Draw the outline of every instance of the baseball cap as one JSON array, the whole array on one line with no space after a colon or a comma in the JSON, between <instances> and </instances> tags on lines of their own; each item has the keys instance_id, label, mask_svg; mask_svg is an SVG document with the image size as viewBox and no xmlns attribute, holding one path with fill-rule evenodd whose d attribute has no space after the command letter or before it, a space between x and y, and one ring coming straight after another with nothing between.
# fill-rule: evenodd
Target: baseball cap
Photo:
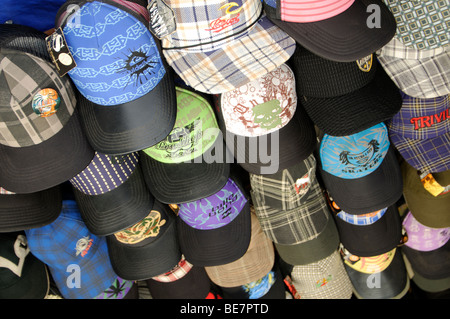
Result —
<instances>
[{"instance_id":1,"label":"baseball cap","mask_svg":"<svg viewBox=\"0 0 450 319\"><path fill-rule=\"evenodd\" d=\"M31 228L44 226L54 221L60 213L62 206L62 191L59 185L45 190L32 193L22 194L17 194L8 191L0 186L0 233L6 233L19 231Z\"/></svg>"},{"instance_id":2,"label":"baseball cap","mask_svg":"<svg viewBox=\"0 0 450 319\"><path fill-rule=\"evenodd\" d=\"M390 206L377 211L364 214L360 214L356 215L347 213L342 211L337 214L335 219L339 234L341 243L350 251L354 254L363 257L375 256L391 250L399 245L402 239L402 225L399 212L396 205L394 204Z\"/></svg>"},{"instance_id":3,"label":"baseball cap","mask_svg":"<svg viewBox=\"0 0 450 319\"><path fill-rule=\"evenodd\" d=\"M75 90L68 77L59 77L46 49L45 34L29 27L3 23L0 27L0 60L2 73L0 78L1 104L2 110L0 120L1 124L0 157L2 164L0 170L0 185L9 191L17 193L31 193L50 188L64 182L82 170L93 157L94 152L87 140L80 124L78 112L84 103L76 97Z\"/></svg>"},{"instance_id":4,"label":"baseball cap","mask_svg":"<svg viewBox=\"0 0 450 319\"><path fill-rule=\"evenodd\" d=\"M36 257L47 265L51 275L59 291L64 299L93 299L99 296L103 297L105 292L119 279L111 266L105 236L97 236L89 232L81 217L76 201L64 199L61 212L57 219L50 224L42 227L25 230L30 250ZM127 282L122 285L127 290L132 287L133 282ZM115 298L120 299L121 295L113 295ZM76 275L76 279L72 276Z\"/></svg>"},{"instance_id":5,"label":"baseball cap","mask_svg":"<svg viewBox=\"0 0 450 319\"><path fill-rule=\"evenodd\" d=\"M325 133L335 136L342 136L354 134L393 117L401 109L402 101L399 90L380 65L374 54L370 53L366 56L352 62L339 62L325 59L298 45L296 50L289 62L296 76L297 92L299 96L299 103L302 104L312 121Z\"/></svg>"},{"instance_id":6,"label":"baseball cap","mask_svg":"<svg viewBox=\"0 0 450 319\"><path fill-rule=\"evenodd\" d=\"M182 255L178 264L169 271L165 273L146 280L147 287L153 299L206 299L211 290L212 285L204 267L196 266L188 262Z\"/></svg>"},{"instance_id":7,"label":"baseball cap","mask_svg":"<svg viewBox=\"0 0 450 319\"><path fill-rule=\"evenodd\" d=\"M297 0L293 1L283 0L278 1L270 0L263 0L266 14L271 21L292 37L302 46L315 53L327 59L342 62L348 62L360 59L376 51L388 42L395 35L396 29L395 19L385 4L380 0L362 0L358 1L350 0ZM374 10L373 6L376 6L377 20L372 16Z\"/></svg>"},{"instance_id":8,"label":"baseball cap","mask_svg":"<svg viewBox=\"0 0 450 319\"><path fill-rule=\"evenodd\" d=\"M262 230L259 222L255 214L251 212L251 237L249 245L243 256L236 260L229 263L209 267L205 267L206 272L213 283L221 287L234 287L241 286L260 279L266 275L273 268L275 261L275 250L272 242L265 234Z\"/></svg>"},{"instance_id":9,"label":"baseball cap","mask_svg":"<svg viewBox=\"0 0 450 319\"><path fill-rule=\"evenodd\" d=\"M413 47L407 46L401 41L395 37L377 52L377 56L380 63L388 75L401 91L413 97L422 98L432 98L446 95L450 93L449 74L450 47L448 45L431 49L416 49Z\"/></svg>"},{"instance_id":10,"label":"baseball cap","mask_svg":"<svg viewBox=\"0 0 450 319\"><path fill-rule=\"evenodd\" d=\"M59 10L55 20L56 27L61 29L76 67L67 72L79 91L90 103L80 110L86 133L94 149L105 154L123 154L137 151L155 144L167 136L173 126L176 116L176 106L175 87L172 75L162 56L159 40L153 37L148 27L148 18L137 10L140 7L127 1L100 0L85 2L66 2Z\"/></svg>"},{"instance_id":11,"label":"baseball cap","mask_svg":"<svg viewBox=\"0 0 450 319\"><path fill-rule=\"evenodd\" d=\"M352 296L352 285L344 266L340 255L337 248L330 255L315 262L302 265L295 265L290 273L291 281L300 297L300 299L350 299Z\"/></svg>"},{"instance_id":12,"label":"baseball cap","mask_svg":"<svg viewBox=\"0 0 450 319\"><path fill-rule=\"evenodd\" d=\"M227 130L220 105L217 101L216 95L216 112L219 125L224 137L226 145L233 156L236 163L249 173L262 175L275 173L304 159L312 153L317 144L316 132L313 123L302 106L298 103L290 120L282 127L266 134L255 136L247 136L240 134L235 134ZM265 107L266 114L270 111Z\"/></svg>"},{"instance_id":13,"label":"baseball cap","mask_svg":"<svg viewBox=\"0 0 450 319\"><path fill-rule=\"evenodd\" d=\"M116 273L121 277L130 280L144 280L164 273L171 270L180 261L181 257L176 230L176 221L174 213L169 206L156 201L152 209L145 218L130 227L106 237L111 264Z\"/></svg>"},{"instance_id":14,"label":"baseball cap","mask_svg":"<svg viewBox=\"0 0 450 319\"><path fill-rule=\"evenodd\" d=\"M83 220L90 231L95 235L104 236L110 235L133 225L147 216L154 203L154 197L147 188L140 165L139 151L122 155L109 155L96 152L94 158L84 170L69 180Z\"/></svg>"},{"instance_id":15,"label":"baseball cap","mask_svg":"<svg viewBox=\"0 0 450 319\"><path fill-rule=\"evenodd\" d=\"M239 286L233 287L220 287L224 299L286 299L286 293L281 271L280 271L279 267L275 264L273 269L266 274L260 278L254 281Z\"/></svg>"},{"instance_id":16,"label":"baseball cap","mask_svg":"<svg viewBox=\"0 0 450 319\"><path fill-rule=\"evenodd\" d=\"M6 234L0 234L0 299L44 299L49 292L50 282L48 271L46 265L34 256L30 251L26 236L25 235L11 232Z\"/></svg>"},{"instance_id":17,"label":"baseball cap","mask_svg":"<svg viewBox=\"0 0 450 319\"><path fill-rule=\"evenodd\" d=\"M424 49L431 49L448 45L450 42L450 38L448 34L448 24L450 21L450 13L449 9L450 3L448 0L440 1L407 1L383 0L395 18L397 26L395 37L399 40L406 46L421 50Z\"/></svg>"},{"instance_id":18,"label":"baseball cap","mask_svg":"<svg viewBox=\"0 0 450 319\"><path fill-rule=\"evenodd\" d=\"M450 217L448 213L448 208L450 204L450 193L445 190L448 185L450 185L450 170L438 173L434 173L431 175L434 183L427 182L427 177L423 178L423 183L420 173L405 161L401 162L401 168L403 179L403 196L407 205L407 206L413 215L419 222L428 227L439 228L450 227ZM437 183L442 188L444 189L444 192L437 194L430 193L426 187Z\"/></svg>"},{"instance_id":19,"label":"baseball cap","mask_svg":"<svg viewBox=\"0 0 450 319\"><path fill-rule=\"evenodd\" d=\"M340 251L344 261L344 266L351 281L353 286L353 292L357 299L401 299L407 292L410 286L410 283L406 268L400 249L396 248L379 255L367 257L362 257L354 255L341 245Z\"/></svg>"},{"instance_id":20,"label":"baseball cap","mask_svg":"<svg viewBox=\"0 0 450 319\"><path fill-rule=\"evenodd\" d=\"M160 201L166 203L182 203L200 199L216 193L226 184L230 170L230 156L217 123L216 117L209 101L204 97L190 89L183 88L176 86L177 102L177 117L174 127L167 137L155 145L141 151L141 162L145 180L151 193Z\"/></svg>"},{"instance_id":21,"label":"baseball cap","mask_svg":"<svg viewBox=\"0 0 450 319\"><path fill-rule=\"evenodd\" d=\"M408 212L403 221L403 224L408 234L408 242L401 248L407 263L411 266L413 273L412 279L422 290L434 292L441 291L450 288L450 276L449 267L450 245L449 241L450 237L450 227L436 228L428 227L420 223L411 212Z\"/></svg>"},{"instance_id":22,"label":"baseball cap","mask_svg":"<svg viewBox=\"0 0 450 319\"><path fill-rule=\"evenodd\" d=\"M164 55L169 64L187 85L200 92L211 94L218 94L232 90L271 71L288 60L295 49L295 41L271 22L264 14L261 1L257 0L239 0L231 2L223 0L201 0L193 2L189 0L175 1L151 0L149 4L151 29L161 41Z\"/></svg>"},{"instance_id":23,"label":"baseball cap","mask_svg":"<svg viewBox=\"0 0 450 319\"><path fill-rule=\"evenodd\" d=\"M177 224L178 235L181 251L187 260L194 265L203 266L203 267L220 265L230 263L242 257L249 247L251 236L251 216L247 195L239 180L235 176L231 176L223 188L214 194L195 201L179 204Z\"/></svg>"},{"instance_id":24,"label":"baseball cap","mask_svg":"<svg viewBox=\"0 0 450 319\"><path fill-rule=\"evenodd\" d=\"M330 196L343 211L352 214L363 214L385 208L397 202L402 194L402 177L399 163L396 156L395 151L389 140L387 128L383 122L362 131L348 136L332 136L325 133L320 144L319 158L321 163L319 169L324 185Z\"/></svg>"},{"instance_id":25,"label":"baseball cap","mask_svg":"<svg viewBox=\"0 0 450 319\"><path fill-rule=\"evenodd\" d=\"M411 165L417 169L425 173L442 172L450 169L450 123L449 118L450 94L438 97L425 99L412 97L402 92L403 105L398 113L386 123L389 131L389 135L390 139L402 157Z\"/></svg>"},{"instance_id":26,"label":"baseball cap","mask_svg":"<svg viewBox=\"0 0 450 319\"><path fill-rule=\"evenodd\" d=\"M339 246L339 236L331 214L324 197L316 173L316 162L315 155L311 154L308 158L274 174L262 175L250 174L251 196L256 215L264 232L274 243L279 254L284 261L294 265L314 262L327 256Z\"/></svg>"}]
</instances>

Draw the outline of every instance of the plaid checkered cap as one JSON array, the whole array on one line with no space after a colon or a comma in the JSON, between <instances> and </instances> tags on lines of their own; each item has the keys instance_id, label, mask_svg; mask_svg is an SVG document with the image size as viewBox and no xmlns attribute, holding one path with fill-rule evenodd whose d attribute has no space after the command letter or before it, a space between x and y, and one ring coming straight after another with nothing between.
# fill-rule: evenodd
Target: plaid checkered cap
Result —
<instances>
[{"instance_id":1,"label":"plaid checkered cap","mask_svg":"<svg viewBox=\"0 0 450 319\"><path fill-rule=\"evenodd\" d=\"M68 74L80 93L91 102L84 108L80 110L87 136L94 149L106 154L126 154L151 146L163 139L171 130L175 121L176 109L175 87L171 72L163 58L159 41L153 37L148 28L148 13L145 8L129 1L109 0L82 2L67 2L59 9L56 19L56 27L61 27L69 49L77 66L69 71Z\"/></svg>"},{"instance_id":2,"label":"plaid checkered cap","mask_svg":"<svg viewBox=\"0 0 450 319\"><path fill-rule=\"evenodd\" d=\"M51 188L32 193L22 194L16 194L8 191L0 186L0 233L7 232L14 232L46 225L54 221L60 213L62 205L62 190L59 184Z\"/></svg>"},{"instance_id":3,"label":"plaid checkered cap","mask_svg":"<svg viewBox=\"0 0 450 319\"><path fill-rule=\"evenodd\" d=\"M295 41L271 22L263 13L261 0L241 0L230 2L223 0L200 0L193 2L189 0L167 1L171 14L163 16L160 1L150 1L154 4L158 3L154 11L157 17L171 16L171 19L157 19L174 31L162 38L163 53L167 61L186 84L198 91L211 94L223 93L232 90L258 78L271 71L288 60L294 51L296 45Z\"/></svg>"},{"instance_id":4,"label":"plaid checkered cap","mask_svg":"<svg viewBox=\"0 0 450 319\"><path fill-rule=\"evenodd\" d=\"M229 132L243 136L259 136L268 134L285 126L291 119L295 112L297 104L297 98L294 73L287 64L283 64L272 71L267 73L259 78L243 85L233 90L220 95L220 105L226 129Z\"/></svg>"},{"instance_id":5,"label":"plaid checkered cap","mask_svg":"<svg viewBox=\"0 0 450 319\"><path fill-rule=\"evenodd\" d=\"M401 91L411 96L419 98L430 98L442 96L450 93L450 45L433 49L421 50L406 46L401 41L394 37L389 43L377 51L378 59L386 72Z\"/></svg>"},{"instance_id":6,"label":"plaid checkered cap","mask_svg":"<svg viewBox=\"0 0 450 319\"><path fill-rule=\"evenodd\" d=\"M450 214L448 214L448 208L450 204L450 192L443 193L437 196L434 196L424 188L419 172L404 160L401 164L403 183L403 194L406 204L416 220L425 226L435 228L439 228L450 227ZM436 181L443 187L450 185L450 170L432 174Z\"/></svg>"},{"instance_id":7,"label":"plaid checkered cap","mask_svg":"<svg viewBox=\"0 0 450 319\"><path fill-rule=\"evenodd\" d=\"M209 267L204 267L211 281L221 287L234 287L244 285L257 280L266 275L272 268L275 262L275 250L272 242L263 231L256 215L252 211L251 216L251 236L250 243L247 250L243 256L233 262Z\"/></svg>"},{"instance_id":8,"label":"plaid checkered cap","mask_svg":"<svg viewBox=\"0 0 450 319\"><path fill-rule=\"evenodd\" d=\"M397 24L397 29L395 37L402 41L407 46L422 50L433 49L439 47L448 45L450 42L450 37L448 31L450 23L450 1L446 0L411 1L401 0L383 0L394 16Z\"/></svg>"},{"instance_id":9,"label":"plaid checkered cap","mask_svg":"<svg viewBox=\"0 0 450 319\"><path fill-rule=\"evenodd\" d=\"M173 211L165 204L155 201L153 208L147 212L147 216L131 226L121 231L115 233L106 237L111 264L115 272L122 278L130 280L145 280L160 275L169 271L177 265L181 258L181 254L176 229L176 217Z\"/></svg>"},{"instance_id":10,"label":"plaid checkered cap","mask_svg":"<svg viewBox=\"0 0 450 319\"><path fill-rule=\"evenodd\" d=\"M396 155L394 147L389 140L387 127L383 122L365 130L348 136L332 136L325 134L321 141L320 150L320 165L318 165L323 182L329 194L339 207L346 212L352 214L364 214L388 207L397 201L402 196L402 183L400 167Z\"/></svg>"},{"instance_id":11,"label":"plaid checkered cap","mask_svg":"<svg viewBox=\"0 0 450 319\"><path fill-rule=\"evenodd\" d=\"M370 55L391 40L397 30L394 17L385 4L380 0L333 0L263 0L266 15L271 21L297 41L297 43L314 53L326 59L341 62L351 62ZM377 23L373 24L373 5L377 8Z\"/></svg>"},{"instance_id":12,"label":"plaid checkered cap","mask_svg":"<svg viewBox=\"0 0 450 319\"><path fill-rule=\"evenodd\" d=\"M211 282L206 272L204 267L195 266L191 264L182 256L180 262L170 271L150 279L146 280L147 286L153 299L205 299L211 290Z\"/></svg>"},{"instance_id":13,"label":"plaid checkered cap","mask_svg":"<svg viewBox=\"0 0 450 319\"><path fill-rule=\"evenodd\" d=\"M86 138L79 121L78 110L83 102L76 98L74 89L68 77L60 77L50 61L49 55L46 51L45 34L30 28L13 25L0 25L0 158L2 162L0 170L0 185L10 191L17 193L30 193L53 187L69 179L81 171L93 157L94 153ZM55 113L43 114L34 111L33 107L53 102L55 102ZM42 89L51 89L46 92Z\"/></svg>"},{"instance_id":14,"label":"plaid checkered cap","mask_svg":"<svg viewBox=\"0 0 450 319\"><path fill-rule=\"evenodd\" d=\"M106 238L92 234L83 222L75 200L64 200L61 213L55 221L48 225L42 227L30 229L25 231L30 250L35 256L47 265L58 289L64 299L93 299L109 288L117 279L117 275L112 268L108 253ZM79 281L70 281L70 274L79 274Z\"/></svg>"},{"instance_id":15,"label":"plaid checkered cap","mask_svg":"<svg viewBox=\"0 0 450 319\"><path fill-rule=\"evenodd\" d=\"M450 103L450 94L438 97L425 99L412 97L402 92L403 104L399 112L391 119L387 123L390 139L403 158L411 165L424 173L442 172L450 169L450 117L449 113Z\"/></svg>"},{"instance_id":16,"label":"plaid checkered cap","mask_svg":"<svg viewBox=\"0 0 450 319\"><path fill-rule=\"evenodd\" d=\"M147 216L154 204L154 197L147 188L140 165L140 157L138 152L117 156L108 155L97 152L91 162L85 169L70 180L83 220L88 228L93 234L101 236L109 235L133 225Z\"/></svg>"},{"instance_id":17,"label":"plaid checkered cap","mask_svg":"<svg viewBox=\"0 0 450 319\"><path fill-rule=\"evenodd\" d=\"M301 299L349 299L352 297L353 287L345 269L342 259L337 249L328 256L315 262L303 265L294 265L290 275L292 280L292 282Z\"/></svg>"}]
</instances>

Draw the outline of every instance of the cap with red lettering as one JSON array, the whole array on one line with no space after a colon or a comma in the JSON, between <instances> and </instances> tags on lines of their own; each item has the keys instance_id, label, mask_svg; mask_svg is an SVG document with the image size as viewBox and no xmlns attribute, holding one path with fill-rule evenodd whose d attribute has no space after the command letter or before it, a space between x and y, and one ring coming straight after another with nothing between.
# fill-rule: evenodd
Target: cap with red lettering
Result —
<instances>
[{"instance_id":1,"label":"cap with red lettering","mask_svg":"<svg viewBox=\"0 0 450 319\"><path fill-rule=\"evenodd\" d=\"M390 139L401 155L410 165L423 173L433 173L442 172L450 169L450 117L449 113L450 99L450 95L424 99L412 97L402 92L403 104L400 110L387 124Z\"/></svg>"}]
</instances>

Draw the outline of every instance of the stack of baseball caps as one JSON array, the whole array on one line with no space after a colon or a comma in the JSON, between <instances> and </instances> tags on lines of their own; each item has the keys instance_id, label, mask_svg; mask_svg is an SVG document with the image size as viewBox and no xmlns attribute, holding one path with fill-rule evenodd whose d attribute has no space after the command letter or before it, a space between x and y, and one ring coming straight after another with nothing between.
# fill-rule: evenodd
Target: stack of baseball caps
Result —
<instances>
[{"instance_id":1,"label":"stack of baseball caps","mask_svg":"<svg viewBox=\"0 0 450 319\"><path fill-rule=\"evenodd\" d=\"M0 172L0 298L48 298L54 293L65 299L140 299L139 283L143 284L153 299L402 299L414 285L431 294L449 290L450 182L450 36L450 1L338 0L53 0L58 3L51 30L36 30L31 21L11 17L0 24Z\"/></svg>"}]
</instances>

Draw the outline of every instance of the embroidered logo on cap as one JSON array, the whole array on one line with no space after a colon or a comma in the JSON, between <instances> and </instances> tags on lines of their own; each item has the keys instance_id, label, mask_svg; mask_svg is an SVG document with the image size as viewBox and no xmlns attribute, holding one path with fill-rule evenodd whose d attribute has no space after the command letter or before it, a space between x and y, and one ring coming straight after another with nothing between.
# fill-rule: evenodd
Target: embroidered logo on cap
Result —
<instances>
[{"instance_id":1,"label":"embroidered logo on cap","mask_svg":"<svg viewBox=\"0 0 450 319\"><path fill-rule=\"evenodd\" d=\"M33 98L32 103L32 108L35 113L41 117L48 117L56 113L59 108L61 99L60 99L59 95L56 90L49 88L45 88L36 93Z\"/></svg>"},{"instance_id":2,"label":"embroidered logo on cap","mask_svg":"<svg viewBox=\"0 0 450 319\"><path fill-rule=\"evenodd\" d=\"M166 4L164 0L150 0L147 7L149 14L149 28L152 33L159 39L161 39L168 36L176 31L176 22L173 10Z\"/></svg>"},{"instance_id":3,"label":"embroidered logo on cap","mask_svg":"<svg viewBox=\"0 0 450 319\"><path fill-rule=\"evenodd\" d=\"M148 238L152 237L156 237L160 232L162 226L166 224L166 220L162 218L161 213L157 211L152 210L149 215L134 225L126 229L121 231L114 234L118 241L127 244L135 244L140 242Z\"/></svg>"},{"instance_id":4,"label":"embroidered logo on cap","mask_svg":"<svg viewBox=\"0 0 450 319\"><path fill-rule=\"evenodd\" d=\"M226 16L218 18L214 20L209 24L210 28L209 29L205 29L205 31L211 31L216 33L220 32L226 28L231 26L239 22L239 17L240 13L239 12L243 9L235 2L230 2L220 7L219 10L222 10L226 8L225 12ZM238 9L234 9L234 7L239 7ZM230 16L233 15L232 17Z\"/></svg>"},{"instance_id":5,"label":"embroidered logo on cap","mask_svg":"<svg viewBox=\"0 0 450 319\"><path fill-rule=\"evenodd\" d=\"M373 64L373 56L372 54L368 56L367 56L356 61L357 64L360 70L364 72L370 72L371 69Z\"/></svg>"},{"instance_id":6,"label":"embroidered logo on cap","mask_svg":"<svg viewBox=\"0 0 450 319\"><path fill-rule=\"evenodd\" d=\"M308 172L300 178L298 178L295 182L294 186L295 190L298 195L303 195L308 192L309 189L311 184L311 176L313 169L314 168L310 168Z\"/></svg>"},{"instance_id":7,"label":"embroidered logo on cap","mask_svg":"<svg viewBox=\"0 0 450 319\"><path fill-rule=\"evenodd\" d=\"M82 255L81 256L81 257L85 257L87 254L93 243L93 239L90 239L89 236L87 236L82 238L77 241L75 249L76 251L76 256Z\"/></svg>"},{"instance_id":8,"label":"embroidered logo on cap","mask_svg":"<svg viewBox=\"0 0 450 319\"><path fill-rule=\"evenodd\" d=\"M316 282L316 288L322 287L329 283L333 278L333 276L332 275L328 275L328 276L321 279L317 281Z\"/></svg>"}]
</instances>

